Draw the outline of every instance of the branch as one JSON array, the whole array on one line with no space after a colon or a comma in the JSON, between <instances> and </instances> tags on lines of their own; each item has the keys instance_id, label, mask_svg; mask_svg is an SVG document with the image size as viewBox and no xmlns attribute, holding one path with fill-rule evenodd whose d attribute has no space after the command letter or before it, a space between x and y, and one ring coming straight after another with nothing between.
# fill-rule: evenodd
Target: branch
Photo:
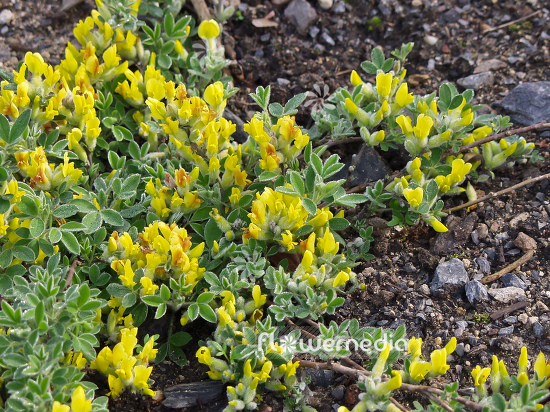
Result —
<instances>
[{"instance_id":1,"label":"branch","mask_svg":"<svg viewBox=\"0 0 550 412\"><path fill-rule=\"evenodd\" d=\"M76 259L78 258L75 258L72 263L67 273L66 284L65 282L64 290L66 290L72 283L72 279L77 267L81 262Z\"/></svg>"},{"instance_id":2,"label":"branch","mask_svg":"<svg viewBox=\"0 0 550 412\"><path fill-rule=\"evenodd\" d=\"M479 203L489 199L495 198L504 194L515 191L515 190L527 185L533 183L550 178L550 173L533 178L531 178L526 180L508 188L498 192L492 192L487 195L480 198L463 204L452 208L447 209L442 212L446 213L450 213Z\"/></svg>"},{"instance_id":3,"label":"branch","mask_svg":"<svg viewBox=\"0 0 550 412\"><path fill-rule=\"evenodd\" d=\"M496 134L491 136L486 137L477 141L461 147L459 153L465 152L472 148L491 141L510 136L515 134L524 133L539 129L550 128L550 122L542 122L535 125L514 129ZM446 157L445 156L454 153L451 151L446 153L442 158Z\"/></svg>"},{"instance_id":4,"label":"branch","mask_svg":"<svg viewBox=\"0 0 550 412\"><path fill-rule=\"evenodd\" d=\"M211 15L207 5L206 4L204 0L191 0L191 2L199 18L199 21L203 21L211 19Z\"/></svg>"},{"instance_id":5,"label":"branch","mask_svg":"<svg viewBox=\"0 0 550 412\"><path fill-rule=\"evenodd\" d=\"M528 261L534 256L535 250L528 250L524 255L514 262L497 272L491 275L485 277L480 280L481 284L486 284L497 280L506 274L509 273Z\"/></svg>"},{"instance_id":6,"label":"branch","mask_svg":"<svg viewBox=\"0 0 550 412\"><path fill-rule=\"evenodd\" d=\"M371 371L361 371L347 367L337 363L329 362L322 363L303 360L295 357L292 362L299 362L301 367L305 367L317 370L325 369L326 370L332 370L339 373L357 378L360 376L371 376ZM418 393L431 399L431 396L441 396L445 391L429 386L402 383L399 390L406 390L412 392ZM455 401L475 410L481 411L483 410L483 406L469 399L459 396L451 398ZM452 408L447 410L452 410Z\"/></svg>"},{"instance_id":7,"label":"branch","mask_svg":"<svg viewBox=\"0 0 550 412\"><path fill-rule=\"evenodd\" d=\"M484 30L483 34L487 33L504 28L513 24L526 20L531 17L532 17L540 12L542 10L538 10L528 15L518 19L508 22L496 27Z\"/></svg>"}]
</instances>

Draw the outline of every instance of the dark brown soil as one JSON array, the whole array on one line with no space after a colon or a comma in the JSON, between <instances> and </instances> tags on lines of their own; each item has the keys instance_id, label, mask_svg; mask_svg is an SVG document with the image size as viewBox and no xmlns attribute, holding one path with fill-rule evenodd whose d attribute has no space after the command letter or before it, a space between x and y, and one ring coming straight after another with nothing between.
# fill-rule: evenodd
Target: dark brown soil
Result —
<instances>
[{"instance_id":1,"label":"dark brown soil","mask_svg":"<svg viewBox=\"0 0 550 412\"><path fill-rule=\"evenodd\" d=\"M493 104L522 82L542 81L550 78L548 22L548 3L543 1L421 0L411 2L403 0L352 0L335 4L341 12L322 10L314 0L310 0L319 17L313 24L320 31L314 39L310 34L300 35L284 15L285 5L275 6L269 1L241 1L241 19L232 19L225 29L224 42L239 93L228 107L246 121L257 108L248 96L258 86L272 85L272 100L283 103L295 94L328 86L329 93L349 84L349 74L368 58L373 47L380 46L387 53L406 42L416 42L407 64L410 90L415 94L431 93L444 81L455 81L471 74L482 61L496 58L505 64L495 72L494 85L476 92L475 102L488 104L487 111L499 113ZM332 319L339 322L351 317L357 317L362 324L392 327L405 323L408 335L424 338L426 352L456 336L464 349L462 356L455 354L446 378L472 387L470 372L475 364L489 366L492 354L507 360L512 372L521 346L527 346L531 357L541 351L550 353L550 307L549 268L550 259L549 182L543 181L477 206L477 230L483 223L488 229L488 236L476 244L468 232L462 245L442 256L431 254L430 247L436 239L434 231L422 225L401 229L377 228L372 249L375 259L357 268L359 278L367 287L348 296L345 304ZM509 305L492 300L471 306L464 296L432 295L427 287L439 262L456 256L463 261L470 278L480 271L476 258L487 258L492 274L520 257L511 243L521 231L537 241L536 256L514 273L528 282L526 293L528 306L497 319L491 319L490 315ZM26 51L38 51L52 63L57 64L74 25L89 14L92 6L88 1L67 13L56 13L61 3L55 0L0 0L0 7L12 10L15 17L5 28L0 25L0 66L14 68ZM525 136L530 141L534 141L544 160L536 164L497 171L495 180L489 184L478 184L475 188L487 193L511 186L529 177L550 172L549 133L534 132ZM191 364L183 369L166 360L153 369L154 389L161 390L174 385L207 379L206 368L195 361L197 343L193 343L184 349ZM343 384L350 400L353 382L343 377L336 377L327 386L309 385L314 393L312 404L321 411L332 410L332 404L345 404L345 400L334 399L333 388ZM118 399L110 401L111 411L167 411L160 401L125 393ZM278 27L256 28L251 19L264 17L273 10ZM267 395L264 403L275 411L282 408L281 401ZM301 109L298 119L305 127L311 124L308 111L311 107ZM109 391L101 378L90 372L90 378L100 386L99 396ZM332 148L343 155L358 150L358 146L346 145ZM491 32L482 32L530 15L538 10L538 14ZM465 196L448 199L446 207L465 202ZM335 42L334 47L321 38L323 31ZM537 339L534 333L537 323L544 329ZM501 329L513 325L513 334L503 334ZM454 214L463 219L469 214L463 210ZM377 16L382 20L378 27L371 19ZM189 326L183 329L191 333L196 329Z\"/></svg>"}]
</instances>

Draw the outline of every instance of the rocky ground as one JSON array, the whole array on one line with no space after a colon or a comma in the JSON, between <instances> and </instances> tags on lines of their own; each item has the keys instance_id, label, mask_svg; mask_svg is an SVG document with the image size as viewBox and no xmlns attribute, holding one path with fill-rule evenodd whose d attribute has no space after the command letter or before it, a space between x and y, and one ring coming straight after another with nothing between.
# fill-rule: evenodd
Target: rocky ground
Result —
<instances>
[{"instance_id":1,"label":"rocky ground","mask_svg":"<svg viewBox=\"0 0 550 412\"><path fill-rule=\"evenodd\" d=\"M256 108L248 96L259 85L272 85L274 99L282 103L297 93L311 91L316 101L321 102L338 87L348 85L349 74L368 58L373 47L380 46L388 53L404 42L416 42L408 64L410 91L416 94L433 92L444 80L476 90L476 103L487 103L486 112L509 113L518 126L550 121L549 3L539 0L517 1L447 0L363 0L335 1L330 9L324 11L316 1L250 0L239 3L237 16L225 27L224 42L236 86L242 89L229 108L245 121ZM513 364L522 346L527 346L531 357L541 351L550 355L550 223L550 181L543 180L479 205L470 213L464 209L447 218L448 234L437 235L425 226L392 230L372 221L376 227L372 252L376 258L359 267L359 280L367 285L366 290L354 292L333 318L336 322L355 316L364 324L394 328L405 323L408 336L423 337L427 351L445 344L454 335L459 343L446 379L472 387L470 372L475 364L489 366L493 353ZM75 23L89 14L92 5L86 2L67 13L58 13L60 2L52 0L0 0L0 65L13 68L26 51L39 51L52 63L57 63ZM495 181L476 185L476 189L485 193L498 191L530 178L550 172L549 131L538 131L523 135L536 144L544 161L497 171ZM311 402L321 411L329 411L341 404L349 405L355 400L353 382L331 373L315 373L311 387L314 394ZM175 384L193 382L206 378L205 369L193 361L190 368L180 369L167 361L154 369L155 389L164 390ZM127 394L114 403L110 410L171 410L160 403ZM524 256L532 253L532 258L500 279L483 285L484 279ZM334 151L345 157L359 150L359 145L334 146ZM313 101L297 117L305 127L311 125L308 111L315 106ZM268 398L262 410L281 410L280 400ZM465 202L465 196L447 200L446 208ZM382 164L388 171L400 165L387 162ZM192 361L196 347L189 347L186 352ZM268 21L274 27L264 27Z\"/></svg>"}]
</instances>

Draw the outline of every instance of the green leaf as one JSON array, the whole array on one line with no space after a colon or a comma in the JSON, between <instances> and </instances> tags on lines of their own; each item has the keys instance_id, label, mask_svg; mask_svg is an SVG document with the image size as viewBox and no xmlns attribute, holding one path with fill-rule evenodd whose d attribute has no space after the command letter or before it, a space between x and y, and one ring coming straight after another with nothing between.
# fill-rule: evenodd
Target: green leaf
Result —
<instances>
[{"instance_id":1,"label":"green leaf","mask_svg":"<svg viewBox=\"0 0 550 412\"><path fill-rule=\"evenodd\" d=\"M209 249L211 249L214 241L219 241L223 234L216 223L213 218L210 218L209 220L204 227L205 229L204 233L206 242Z\"/></svg>"},{"instance_id":2,"label":"green leaf","mask_svg":"<svg viewBox=\"0 0 550 412\"><path fill-rule=\"evenodd\" d=\"M160 296L156 295L146 295L148 296L143 296L141 299L144 303L150 306L157 307L162 304L164 303L164 301Z\"/></svg>"},{"instance_id":3,"label":"green leaf","mask_svg":"<svg viewBox=\"0 0 550 412\"><path fill-rule=\"evenodd\" d=\"M86 230L86 226L81 223L75 222L68 222L64 224L58 228L63 232L69 232Z\"/></svg>"},{"instance_id":4,"label":"green leaf","mask_svg":"<svg viewBox=\"0 0 550 412\"><path fill-rule=\"evenodd\" d=\"M188 316L191 321L193 321L198 317L199 313L199 305L196 303L194 303L190 305L188 309ZM4 302L3 300L2 305Z\"/></svg>"},{"instance_id":5,"label":"green leaf","mask_svg":"<svg viewBox=\"0 0 550 412\"><path fill-rule=\"evenodd\" d=\"M0 138L6 142L6 143L10 143L9 142L10 125L8 120L4 115L0 113Z\"/></svg>"},{"instance_id":6,"label":"green leaf","mask_svg":"<svg viewBox=\"0 0 550 412\"><path fill-rule=\"evenodd\" d=\"M335 203L345 206L353 207L368 200L368 199L365 195L357 194L347 194L336 199Z\"/></svg>"},{"instance_id":7,"label":"green leaf","mask_svg":"<svg viewBox=\"0 0 550 412\"><path fill-rule=\"evenodd\" d=\"M316 174L320 176L322 176L323 165L321 160L317 154L313 153L312 152L311 159L311 164L315 170Z\"/></svg>"},{"instance_id":8,"label":"green leaf","mask_svg":"<svg viewBox=\"0 0 550 412\"><path fill-rule=\"evenodd\" d=\"M122 307L127 308L131 307L135 304L137 299L135 294L132 292L125 295L122 300Z\"/></svg>"},{"instance_id":9,"label":"green leaf","mask_svg":"<svg viewBox=\"0 0 550 412\"><path fill-rule=\"evenodd\" d=\"M53 212L53 216L56 218L62 219L70 217L79 212L79 208L76 205L72 204L64 204L56 208Z\"/></svg>"},{"instance_id":10,"label":"green leaf","mask_svg":"<svg viewBox=\"0 0 550 412\"><path fill-rule=\"evenodd\" d=\"M82 311L95 311L99 309L105 305L105 301L97 300L91 300L86 303L80 307L81 312Z\"/></svg>"},{"instance_id":11,"label":"green leaf","mask_svg":"<svg viewBox=\"0 0 550 412\"><path fill-rule=\"evenodd\" d=\"M297 95L296 95L289 100L286 104L284 108L284 112L287 113L296 109L303 103L307 96L307 93L301 93Z\"/></svg>"},{"instance_id":12,"label":"green leaf","mask_svg":"<svg viewBox=\"0 0 550 412\"><path fill-rule=\"evenodd\" d=\"M31 109L27 109L22 113L19 116L15 121L12 126L9 135L8 143L13 143L22 136L25 129L28 125L29 121L31 117Z\"/></svg>"},{"instance_id":13,"label":"green leaf","mask_svg":"<svg viewBox=\"0 0 550 412\"><path fill-rule=\"evenodd\" d=\"M5 249L0 255L0 267L4 269L8 267L11 263L13 258L13 255L11 249Z\"/></svg>"},{"instance_id":14,"label":"green leaf","mask_svg":"<svg viewBox=\"0 0 550 412\"><path fill-rule=\"evenodd\" d=\"M70 252L76 255L80 254L80 245L74 234L67 232L63 231L65 232L62 232L62 237L61 241Z\"/></svg>"},{"instance_id":15,"label":"green leaf","mask_svg":"<svg viewBox=\"0 0 550 412\"><path fill-rule=\"evenodd\" d=\"M393 57L385 60L381 68L384 72L388 72L392 69L394 61Z\"/></svg>"},{"instance_id":16,"label":"green leaf","mask_svg":"<svg viewBox=\"0 0 550 412\"><path fill-rule=\"evenodd\" d=\"M214 323L216 323L217 319L216 315L213 309L207 304L199 304L199 312L202 318L209 322Z\"/></svg>"},{"instance_id":17,"label":"green leaf","mask_svg":"<svg viewBox=\"0 0 550 412\"><path fill-rule=\"evenodd\" d=\"M124 220L119 212L116 211L112 209L104 209L106 210L101 210L101 215L104 221L108 224L114 226L121 226L124 224Z\"/></svg>"},{"instance_id":18,"label":"green leaf","mask_svg":"<svg viewBox=\"0 0 550 412\"><path fill-rule=\"evenodd\" d=\"M121 126L114 126L112 129L113 134L117 141L126 140L131 141L135 140L133 138L133 134L127 129Z\"/></svg>"},{"instance_id":19,"label":"green leaf","mask_svg":"<svg viewBox=\"0 0 550 412\"><path fill-rule=\"evenodd\" d=\"M426 189L427 195L427 202L430 203L435 199L439 190L439 186L435 180L430 180L429 184L428 184Z\"/></svg>"},{"instance_id":20,"label":"green leaf","mask_svg":"<svg viewBox=\"0 0 550 412\"><path fill-rule=\"evenodd\" d=\"M371 58L372 62L377 68L381 68L385 60L384 54L380 49L376 47L372 49L371 54Z\"/></svg>"},{"instance_id":21,"label":"green leaf","mask_svg":"<svg viewBox=\"0 0 550 412\"><path fill-rule=\"evenodd\" d=\"M114 283L110 283L106 288L108 293L113 297L118 298L122 298L127 294L131 292L131 289L127 287L120 284Z\"/></svg>"},{"instance_id":22,"label":"green leaf","mask_svg":"<svg viewBox=\"0 0 550 412\"><path fill-rule=\"evenodd\" d=\"M164 284L162 284L160 288L160 296L164 303L170 299L171 295L170 289Z\"/></svg>"},{"instance_id":23,"label":"green leaf","mask_svg":"<svg viewBox=\"0 0 550 412\"><path fill-rule=\"evenodd\" d=\"M448 83L444 83L439 87L439 92L440 102L444 104L446 108L450 105L452 97L451 92L451 90Z\"/></svg>"},{"instance_id":24,"label":"green leaf","mask_svg":"<svg viewBox=\"0 0 550 412\"><path fill-rule=\"evenodd\" d=\"M105 228L103 227L99 228L94 234L93 241L93 245L100 245L104 240L106 236L107 232Z\"/></svg>"},{"instance_id":25,"label":"green leaf","mask_svg":"<svg viewBox=\"0 0 550 412\"><path fill-rule=\"evenodd\" d=\"M299 195L303 197L305 193L305 186L303 181L299 174L293 171L289 171L290 177L290 182L295 190Z\"/></svg>"},{"instance_id":26,"label":"green leaf","mask_svg":"<svg viewBox=\"0 0 550 412\"><path fill-rule=\"evenodd\" d=\"M39 213L38 207L35 202L33 197L31 197L28 195L24 195L18 204L18 206L22 213L23 213L29 216L37 216Z\"/></svg>"},{"instance_id":27,"label":"green leaf","mask_svg":"<svg viewBox=\"0 0 550 412\"><path fill-rule=\"evenodd\" d=\"M34 238L39 238L37 237L41 236L45 229L45 224L41 218L35 217L37 218L32 219L32 220L29 227L30 235L30 236Z\"/></svg>"},{"instance_id":28,"label":"green leaf","mask_svg":"<svg viewBox=\"0 0 550 412\"><path fill-rule=\"evenodd\" d=\"M129 144L128 149L129 153L132 157L133 159L137 160L141 159L142 156L141 155L140 149L138 145L135 141L131 141Z\"/></svg>"},{"instance_id":29,"label":"green leaf","mask_svg":"<svg viewBox=\"0 0 550 412\"><path fill-rule=\"evenodd\" d=\"M329 220L329 227L334 230L339 231L344 230L349 227L350 223L349 223L348 219L335 217Z\"/></svg>"},{"instance_id":30,"label":"green leaf","mask_svg":"<svg viewBox=\"0 0 550 412\"><path fill-rule=\"evenodd\" d=\"M192 338L192 337L189 333L183 332L177 332L171 336L169 341L171 345L172 345L180 347L186 345Z\"/></svg>"},{"instance_id":31,"label":"green leaf","mask_svg":"<svg viewBox=\"0 0 550 412\"><path fill-rule=\"evenodd\" d=\"M274 172L266 171L265 171L261 173L258 178L258 181L263 182L270 181L279 176L279 174Z\"/></svg>"},{"instance_id":32,"label":"green leaf","mask_svg":"<svg viewBox=\"0 0 550 412\"><path fill-rule=\"evenodd\" d=\"M374 63L367 61L361 63L361 68L366 72L370 74L376 74L378 69L376 65Z\"/></svg>"},{"instance_id":33,"label":"green leaf","mask_svg":"<svg viewBox=\"0 0 550 412\"><path fill-rule=\"evenodd\" d=\"M154 319L158 319L161 318L165 314L167 310L167 306L166 303L161 303L157 308Z\"/></svg>"},{"instance_id":34,"label":"green leaf","mask_svg":"<svg viewBox=\"0 0 550 412\"><path fill-rule=\"evenodd\" d=\"M145 211L145 207L143 205L137 204L130 207L124 209L120 211L121 216L126 219L130 219L144 212Z\"/></svg>"},{"instance_id":35,"label":"green leaf","mask_svg":"<svg viewBox=\"0 0 550 412\"><path fill-rule=\"evenodd\" d=\"M49 239L52 244L56 244L57 243L61 240L62 236L62 234L60 230L56 228L51 228L49 232Z\"/></svg>"},{"instance_id":36,"label":"green leaf","mask_svg":"<svg viewBox=\"0 0 550 412\"><path fill-rule=\"evenodd\" d=\"M34 251L30 248L26 246L20 246L13 246L11 249L14 257L21 260L25 262L33 262L36 258Z\"/></svg>"},{"instance_id":37,"label":"green leaf","mask_svg":"<svg viewBox=\"0 0 550 412\"><path fill-rule=\"evenodd\" d=\"M87 200L78 198L77 199L73 199L70 203L70 205L73 205L77 207L79 212L86 213L96 211L98 210L96 206L91 202Z\"/></svg>"},{"instance_id":38,"label":"green leaf","mask_svg":"<svg viewBox=\"0 0 550 412\"><path fill-rule=\"evenodd\" d=\"M301 227L295 232L295 236L298 237L306 235L313 231L313 226L311 225L305 225Z\"/></svg>"},{"instance_id":39,"label":"green leaf","mask_svg":"<svg viewBox=\"0 0 550 412\"><path fill-rule=\"evenodd\" d=\"M172 64L172 59L167 55L159 55L157 59L157 62L160 68L167 70L170 69L170 68Z\"/></svg>"},{"instance_id":40,"label":"green leaf","mask_svg":"<svg viewBox=\"0 0 550 412\"><path fill-rule=\"evenodd\" d=\"M280 117L283 115L284 111L283 107L281 104L277 103L273 103L269 104L269 112L270 112L272 116L279 117Z\"/></svg>"},{"instance_id":41,"label":"green leaf","mask_svg":"<svg viewBox=\"0 0 550 412\"><path fill-rule=\"evenodd\" d=\"M315 204L311 199L307 198L302 198L302 204L304 208L310 215L315 216L317 212L317 208Z\"/></svg>"},{"instance_id":42,"label":"green leaf","mask_svg":"<svg viewBox=\"0 0 550 412\"><path fill-rule=\"evenodd\" d=\"M82 224L86 226L85 233L90 234L95 232L100 228L102 223L102 219L101 215L97 210L96 212L92 212L87 214L82 220Z\"/></svg>"},{"instance_id":43,"label":"green leaf","mask_svg":"<svg viewBox=\"0 0 550 412\"><path fill-rule=\"evenodd\" d=\"M171 37L174 27L174 19L171 13L169 12L165 15L164 19L163 24L165 30L169 37L170 35Z\"/></svg>"},{"instance_id":44,"label":"green leaf","mask_svg":"<svg viewBox=\"0 0 550 412\"><path fill-rule=\"evenodd\" d=\"M214 298L215 294L216 293L208 292L204 292L200 294L196 300L197 303L208 303Z\"/></svg>"}]
</instances>

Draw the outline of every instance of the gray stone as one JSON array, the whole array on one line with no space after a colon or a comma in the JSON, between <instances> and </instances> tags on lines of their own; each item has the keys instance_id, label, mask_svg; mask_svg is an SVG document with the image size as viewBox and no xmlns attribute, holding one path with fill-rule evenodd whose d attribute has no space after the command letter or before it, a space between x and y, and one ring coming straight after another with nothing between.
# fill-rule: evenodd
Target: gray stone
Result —
<instances>
[{"instance_id":1,"label":"gray stone","mask_svg":"<svg viewBox=\"0 0 550 412\"><path fill-rule=\"evenodd\" d=\"M502 328L498 331L498 335L503 336L507 336L512 334L514 330L514 326L512 325L507 327Z\"/></svg>"},{"instance_id":2,"label":"gray stone","mask_svg":"<svg viewBox=\"0 0 550 412\"><path fill-rule=\"evenodd\" d=\"M489 295L493 297L496 300L503 303L509 303L513 302L517 300L526 300L526 295L524 290L520 288L516 287L506 287L502 288L490 289L488 291Z\"/></svg>"},{"instance_id":3,"label":"gray stone","mask_svg":"<svg viewBox=\"0 0 550 412\"><path fill-rule=\"evenodd\" d=\"M7 24L13 19L13 12L10 10L6 8L7 9L3 9L0 13L0 25Z\"/></svg>"},{"instance_id":4,"label":"gray stone","mask_svg":"<svg viewBox=\"0 0 550 412\"><path fill-rule=\"evenodd\" d=\"M430 252L435 255L443 256L452 253L465 244L470 237L478 219L478 215L474 212L471 212L464 220L454 215L449 216L444 223L449 230L443 233L439 233L435 238L434 242L430 248Z\"/></svg>"},{"instance_id":5,"label":"gray stone","mask_svg":"<svg viewBox=\"0 0 550 412\"><path fill-rule=\"evenodd\" d=\"M285 87L291 84L290 80L282 78L277 78L277 84L280 86Z\"/></svg>"},{"instance_id":6,"label":"gray stone","mask_svg":"<svg viewBox=\"0 0 550 412\"><path fill-rule=\"evenodd\" d=\"M501 280L506 287L513 287L520 288L524 290L527 288L525 282L521 280L518 276L512 273L506 273L501 279Z\"/></svg>"},{"instance_id":7,"label":"gray stone","mask_svg":"<svg viewBox=\"0 0 550 412\"><path fill-rule=\"evenodd\" d=\"M335 42L329 34L325 31L324 30L321 34L321 38L324 42L330 46L334 46L335 44Z\"/></svg>"},{"instance_id":8,"label":"gray stone","mask_svg":"<svg viewBox=\"0 0 550 412\"><path fill-rule=\"evenodd\" d=\"M360 151L357 159L356 155L346 157L343 162L345 165L341 170L329 179L332 180L345 179L348 173L349 168L355 163L355 166L351 173L351 187L357 186L369 181L376 181L385 177L390 171L384 160L381 157L375 149L364 146L364 149Z\"/></svg>"},{"instance_id":9,"label":"gray stone","mask_svg":"<svg viewBox=\"0 0 550 412\"><path fill-rule=\"evenodd\" d=\"M456 22L460 19L460 12L455 9L457 8L453 8L442 14L441 19L440 19L443 24L451 23L455 23Z\"/></svg>"},{"instance_id":10,"label":"gray stone","mask_svg":"<svg viewBox=\"0 0 550 412\"><path fill-rule=\"evenodd\" d=\"M474 74L475 74L503 69L507 67L506 63L500 60L496 59L491 59L481 62L474 70Z\"/></svg>"},{"instance_id":11,"label":"gray stone","mask_svg":"<svg viewBox=\"0 0 550 412\"><path fill-rule=\"evenodd\" d=\"M467 329L468 327L468 322L466 321L457 321L456 323L457 327L464 329Z\"/></svg>"},{"instance_id":12,"label":"gray stone","mask_svg":"<svg viewBox=\"0 0 550 412\"><path fill-rule=\"evenodd\" d=\"M524 83L516 87L502 100L494 104L509 114L513 123L518 123L526 126L536 124L550 119L550 81L544 81L542 82L530 82Z\"/></svg>"},{"instance_id":13,"label":"gray stone","mask_svg":"<svg viewBox=\"0 0 550 412\"><path fill-rule=\"evenodd\" d=\"M442 289L448 285L452 287L461 286L468 282L468 275L465 269L462 261L456 258L450 260L439 264L435 271L431 286L431 291L434 292Z\"/></svg>"},{"instance_id":14,"label":"gray stone","mask_svg":"<svg viewBox=\"0 0 550 412\"><path fill-rule=\"evenodd\" d=\"M476 280L472 280L466 284L465 289L466 295L468 300L472 305L479 301L488 300L488 294L487 287L478 281Z\"/></svg>"},{"instance_id":15,"label":"gray stone","mask_svg":"<svg viewBox=\"0 0 550 412\"><path fill-rule=\"evenodd\" d=\"M424 42L429 45L431 46L435 45L438 41L438 38L434 36L430 35L426 35L424 38Z\"/></svg>"},{"instance_id":16,"label":"gray stone","mask_svg":"<svg viewBox=\"0 0 550 412\"><path fill-rule=\"evenodd\" d=\"M536 338L540 339L542 337L545 330L545 329L539 322L535 322L533 325L533 332Z\"/></svg>"},{"instance_id":17,"label":"gray stone","mask_svg":"<svg viewBox=\"0 0 550 412\"><path fill-rule=\"evenodd\" d=\"M489 261L485 258L481 257L477 257L479 258L476 258L476 262L478 265L480 271L486 274L489 274L491 270L491 266Z\"/></svg>"},{"instance_id":18,"label":"gray stone","mask_svg":"<svg viewBox=\"0 0 550 412\"><path fill-rule=\"evenodd\" d=\"M332 394L333 398L338 401L344 398L345 391L345 387L342 385L340 385L333 389Z\"/></svg>"},{"instance_id":19,"label":"gray stone","mask_svg":"<svg viewBox=\"0 0 550 412\"><path fill-rule=\"evenodd\" d=\"M335 379L333 370L317 370L309 368L305 368L305 375L310 377L313 384L323 387L327 387L333 384Z\"/></svg>"},{"instance_id":20,"label":"gray stone","mask_svg":"<svg viewBox=\"0 0 550 412\"><path fill-rule=\"evenodd\" d=\"M502 320L506 323L511 324L516 324L518 322L518 318L515 316L509 316Z\"/></svg>"},{"instance_id":21,"label":"gray stone","mask_svg":"<svg viewBox=\"0 0 550 412\"><path fill-rule=\"evenodd\" d=\"M482 86L489 86L493 85L494 81L494 76L492 72L482 72L484 73L473 74L469 76L457 80L457 84L466 89L472 89L475 91L479 90Z\"/></svg>"},{"instance_id":22,"label":"gray stone","mask_svg":"<svg viewBox=\"0 0 550 412\"><path fill-rule=\"evenodd\" d=\"M469 345L474 346L476 346L478 343L478 341L476 337L474 336L470 336L469 339Z\"/></svg>"},{"instance_id":23,"label":"gray stone","mask_svg":"<svg viewBox=\"0 0 550 412\"><path fill-rule=\"evenodd\" d=\"M317 26L313 26L309 31L309 33L310 37L315 38L319 34L320 30Z\"/></svg>"},{"instance_id":24,"label":"gray stone","mask_svg":"<svg viewBox=\"0 0 550 412\"><path fill-rule=\"evenodd\" d=\"M535 240L529 236L522 232L519 232L518 235L514 241L514 245L521 249L524 253L530 250L536 250L537 248L537 244Z\"/></svg>"},{"instance_id":25,"label":"gray stone","mask_svg":"<svg viewBox=\"0 0 550 412\"><path fill-rule=\"evenodd\" d=\"M462 357L464 354L464 343L460 343L458 344L457 345L455 351L458 356Z\"/></svg>"},{"instance_id":26,"label":"gray stone","mask_svg":"<svg viewBox=\"0 0 550 412\"><path fill-rule=\"evenodd\" d=\"M304 34L307 33L309 27L317 18L317 14L314 8L305 0L293 0L286 8L284 14L297 29L300 34Z\"/></svg>"}]
</instances>

